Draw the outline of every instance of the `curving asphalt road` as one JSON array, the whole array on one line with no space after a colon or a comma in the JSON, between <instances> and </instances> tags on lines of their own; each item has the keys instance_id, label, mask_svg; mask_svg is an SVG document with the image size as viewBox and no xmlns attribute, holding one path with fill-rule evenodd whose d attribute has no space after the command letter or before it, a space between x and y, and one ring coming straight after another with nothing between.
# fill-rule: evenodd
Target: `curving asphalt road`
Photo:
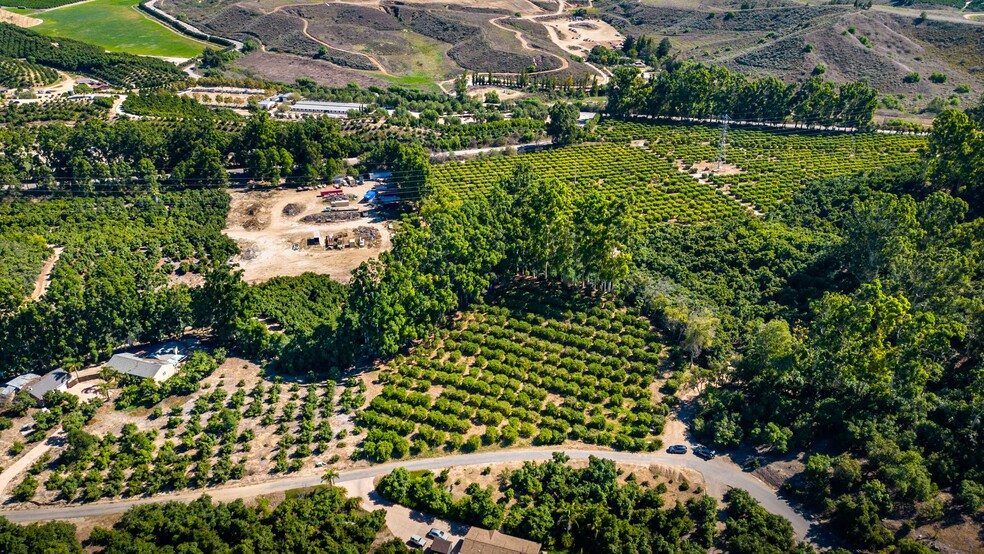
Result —
<instances>
[{"instance_id":1,"label":"curving asphalt road","mask_svg":"<svg viewBox=\"0 0 984 554\"><path fill-rule=\"evenodd\" d=\"M654 464L693 469L703 474L709 494L719 497L731 488L744 488L770 512L782 516L791 521L796 535L802 540L811 534L812 523L797 512L768 485L723 457L704 462L690 453L683 455L671 455L664 453L630 453L594 450L564 450L571 459L586 459L592 455L623 463ZM247 485L237 485L159 495L135 500L101 502L61 507L45 507L17 510L0 510L0 514L15 523L83 518L123 512L134 506L167 501L191 501L206 493L215 501L225 502L281 492L297 488L314 486L322 483L319 475L280 478L269 482ZM514 449L401 461L341 472L336 483L360 480L385 475L395 468L438 470L451 467L477 465L487 465L504 462L549 460L556 449L544 448Z\"/></svg>"}]
</instances>

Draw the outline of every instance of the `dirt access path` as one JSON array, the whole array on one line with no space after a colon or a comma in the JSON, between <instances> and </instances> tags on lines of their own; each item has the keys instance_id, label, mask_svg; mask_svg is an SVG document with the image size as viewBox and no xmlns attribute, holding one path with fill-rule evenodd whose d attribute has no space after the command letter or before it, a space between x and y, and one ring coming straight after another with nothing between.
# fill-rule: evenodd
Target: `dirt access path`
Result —
<instances>
[{"instance_id":1,"label":"dirt access path","mask_svg":"<svg viewBox=\"0 0 984 554\"><path fill-rule=\"evenodd\" d=\"M55 247L52 254L42 267L41 271L37 277L31 297L31 301L38 301L47 290L51 282L50 274L64 249L61 247Z\"/></svg>"},{"instance_id":2,"label":"dirt access path","mask_svg":"<svg viewBox=\"0 0 984 554\"><path fill-rule=\"evenodd\" d=\"M534 51L537 49L532 48L520 30L509 28L501 24L500 21L513 16L504 16L489 20L490 24L505 31L514 33L517 39L525 50ZM566 58L549 52L543 52L561 61L561 67L555 69L535 72L537 74L545 74L563 71L569 68L570 64ZM562 0L559 5L563 7ZM525 17L522 19L530 19L530 17Z\"/></svg>"},{"instance_id":3,"label":"dirt access path","mask_svg":"<svg viewBox=\"0 0 984 554\"><path fill-rule=\"evenodd\" d=\"M15 477L23 473L36 461L40 458L53 447L62 444L65 438L65 432L59 427L54 434L49 437L44 441L38 444L24 455L0 473L0 500L4 500L10 496L5 492Z\"/></svg>"},{"instance_id":4,"label":"dirt access path","mask_svg":"<svg viewBox=\"0 0 984 554\"><path fill-rule=\"evenodd\" d=\"M568 54L581 56L586 59L583 51L573 49L571 44L560 38L558 29L549 23L536 21L540 19L561 17L565 12L566 5L564 0L558 0L558 6L556 11L552 13L543 15L528 15L521 18L537 22L544 26L550 39L555 45ZM610 75L603 70L592 64L585 61L583 63L595 71L599 75L599 84L607 84ZM564 69L568 66L567 60L558 56L556 56L564 61ZM593 5L592 0L589 0L588 4L589 10ZM611 28L615 35L619 34L612 28Z\"/></svg>"}]
</instances>

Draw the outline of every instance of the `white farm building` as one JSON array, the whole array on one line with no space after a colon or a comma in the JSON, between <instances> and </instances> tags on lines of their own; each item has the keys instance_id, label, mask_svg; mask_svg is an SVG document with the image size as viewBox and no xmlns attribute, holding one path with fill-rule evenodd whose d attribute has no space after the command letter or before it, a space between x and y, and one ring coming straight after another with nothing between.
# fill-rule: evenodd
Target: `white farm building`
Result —
<instances>
[{"instance_id":1,"label":"white farm building","mask_svg":"<svg viewBox=\"0 0 984 554\"><path fill-rule=\"evenodd\" d=\"M137 376L146 379L152 379L157 382L163 382L175 374L181 362L185 359L186 355L179 345L171 343L163 346L159 349L147 355L142 356L130 353L115 354L106 365L120 373Z\"/></svg>"}]
</instances>

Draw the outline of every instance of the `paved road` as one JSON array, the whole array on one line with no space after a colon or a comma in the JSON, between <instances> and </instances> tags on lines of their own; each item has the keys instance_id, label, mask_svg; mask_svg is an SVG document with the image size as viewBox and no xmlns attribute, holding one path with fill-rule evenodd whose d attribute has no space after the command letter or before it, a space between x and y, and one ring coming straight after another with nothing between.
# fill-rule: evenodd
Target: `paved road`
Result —
<instances>
[{"instance_id":1,"label":"paved road","mask_svg":"<svg viewBox=\"0 0 984 554\"><path fill-rule=\"evenodd\" d=\"M676 456L663 453L631 453L585 450L570 450L565 453L573 459L585 459L593 455L624 463L655 464L694 469L703 474L710 495L720 496L730 488L741 488L746 490L770 512L783 516L791 521L797 536L801 539L806 538L811 529L811 523L797 512L768 485L724 458L718 458L708 462L699 459L691 454ZM214 501L226 502L241 498L248 498L321 484L320 475L281 478L273 481L257 484L221 487L161 495L136 500L101 502L91 504L62 507L45 507L21 510L0 510L0 514L17 523L51 520L83 518L123 512L133 506L172 500L188 502L207 492ZM385 464L341 472L337 483L362 480L387 474L395 468L439 470L451 467L475 465L488 465L503 462L550 460L553 448L530 448L515 450L501 450L472 454L420 459Z\"/></svg>"},{"instance_id":2,"label":"paved road","mask_svg":"<svg viewBox=\"0 0 984 554\"><path fill-rule=\"evenodd\" d=\"M164 11L156 5L159 0L149 0L145 5L146 8L156 13L163 15L174 29L180 32L183 31L186 33L199 33L206 36L210 36L224 39L232 43L235 49L241 52L243 49L243 42L234 39L217 35L213 35L202 30L188 23L181 21ZM202 40L192 35L188 35L197 40Z\"/></svg>"}]
</instances>

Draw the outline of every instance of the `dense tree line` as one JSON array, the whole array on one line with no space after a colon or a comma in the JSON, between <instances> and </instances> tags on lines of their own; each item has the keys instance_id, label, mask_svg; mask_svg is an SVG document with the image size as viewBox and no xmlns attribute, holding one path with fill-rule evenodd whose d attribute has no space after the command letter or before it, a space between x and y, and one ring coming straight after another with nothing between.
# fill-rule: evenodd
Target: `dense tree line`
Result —
<instances>
[{"instance_id":1,"label":"dense tree line","mask_svg":"<svg viewBox=\"0 0 984 554\"><path fill-rule=\"evenodd\" d=\"M434 476L431 472L410 473L400 467L384 477L376 488L384 498L406 506L443 517L490 529L496 529L541 543L552 551L603 553L640 552L692 553L705 552L717 545L727 552L750 553L775 552L812 552L813 548L795 541L791 524L782 518L768 513L744 491L736 489L729 493L725 533L718 535L718 502L705 494L667 507L663 495L667 490L666 483L647 487L633 473L620 480L621 472L611 460L590 457L587 467L575 469L567 465L568 456L554 452L552 460L539 464L527 461L520 469L503 472L496 487L467 486L466 495L457 500L446 489L447 475Z\"/></svg>"},{"instance_id":2,"label":"dense tree line","mask_svg":"<svg viewBox=\"0 0 984 554\"><path fill-rule=\"evenodd\" d=\"M593 46L587 61L611 66L624 64L636 60L640 60L655 66L670 53L672 47L669 39L665 37L657 43L655 37L642 35L637 38L632 36L627 36L620 49L610 49L602 45Z\"/></svg>"},{"instance_id":3,"label":"dense tree line","mask_svg":"<svg viewBox=\"0 0 984 554\"><path fill-rule=\"evenodd\" d=\"M343 488L323 487L307 493L288 493L288 498L273 508L262 499L257 506L247 506L240 500L225 504L212 502L206 495L188 504L176 502L131 507L111 529L96 527L90 538L96 552L107 554L127 554L197 552L223 553L246 552L333 554L368 553L385 522L383 510L367 513L359 507L360 499L347 497ZM43 553L80 553L84 551L76 536L76 528L73 524L58 522L17 526L0 516L0 549L11 554ZM398 539L378 545L376 552L393 554L410 552Z\"/></svg>"},{"instance_id":4,"label":"dense tree line","mask_svg":"<svg viewBox=\"0 0 984 554\"><path fill-rule=\"evenodd\" d=\"M963 112L956 110L946 110L935 118L928 151L930 178L933 184L966 201L976 215L984 215L984 152L984 96L977 106Z\"/></svg>"},{"instance_id":5,"label":"dense tree line","mask_svg":"<svg viewBox=\"0 0 984 554\"><path fill-rule=\"evenodd\" d=\"M0 517L0 550L10 554L31 554L41 552L46 552L70 554L82 554L84 550L76 537L76 528L73 524L62 522L48 522L41 524L37 523L23 526L12 523L4 517Z\"/></svg>"},{"instance_id":6,"label":"dense tree line","mask_svg":"<svg viewBox=\"0 0 984 554\"><path fill-rule=\"evenodd\" d=\"M276 184L287 177L303 180L330 178L337 173L350 145L341 135L337 122L327 118L310 118L295 123L275 122L264 112L247 120L246 124L229 132L215 117L185 118L167 125L151 121L120 120L111 124L100 120L92 120L73 126L58 124L35 127L19 126L6 129L0 135L0 145L4 153L0 163L0 181L16 186L20 182L32 182L51 187L69 187L77 191L90 191L102 185L127 191L156 191L168 186L222 186L229 181L228 168L238 166L244 169L244 177ZM149 108L181 97L153 94L135 96L138 109Z\"/></svg>"},{"instance_id":7,"label":"dense tree line","mask_svg":"<svg viewBox=\"0 0 984 554\"><path fill-rule=\"evenodd\" d=\"M178 552L197 551L218 553L248 551L263 552L366 553L384 524L384 513L380 510L368 514L359 507L359 499L346 497L344 489L320 488L309 494L290 496L273 510L262 503L255 507L248 507L238 500L228 504L213 504L207 495L187 504L175 502L138 506L128 511L112 529L97 528L92 534L92 541L101 546L105 554L123 554L151 552Z\"/></svg>"},{"instance_id":8,"label":"dense tree line","mask_svg":"<svg viewBox=\"0 0 984 554\"><path fill-rule=\"evenodd\" d=\"M236 252L236 245L222 234L229 197L223 192L205 189L117 198L104 196L49 199L43 202L14 201L0 205L0 221L3 227L30 239L26 244L40 246L39 240L65 248L52 273L51 285L39 302L25 302L23 285L5 288L0 313L0 366L7 375L100 358L124 343L150 341L179 335L195 321L191 288L183 285L169 285L170 278L193 268L203 272L215 261L225 261Z\"/></svg>"},{"instance_id":9,"label":"dense tree line","mask_svg":"<svg viewBox=\"0 0 984 554\"><path fill-rule=\"evenodd\" d=\"M877 550L893 546L921 552L919 544L896 540L880 520L915 516L921 522L938 520L947 510L972 515L984 508L984 465L966 445L984 440L977 416L984 407L980 378L984 313L979 300L984 230L979 214L978 167L966 145L980 139L972 111L943 114L931 140L928 163L822 182L803 189L763 221L721 221L690 231L669 227L655 230L634 250L636 263L627 290L636 303L653 313L698 363L688 374L689 384L706 388L693 428L698 434L724 448L753 443L766 455L823 448L828 452L810 455L804 480L794 489L859 548Z\"/></svg>"},{"instance_id":10,"label":"dense tree line","mask_svg":"<svg viewBox=\"0 0 984 554\"><path fill-rule=\"evenodd\" d=\"M350 303L351 322L371 353L391 354L408 342L423 337L439 319L458 308L483 297L497 276L521 273L588 283L605 288L626 276L630 257L621 246L625 232L633 224L627 205L617 199L609 199L594 191L575 198L568 183L538 179L527 165L521 165L515 175L496 186L487 197L461 199L447 190L431 190L417 214L409 215L394 242L394 250L361 266L354 275Z\"/></svg>"},{"instance_id":11,"label":"dense tree line","mask_svg":"<svg viewBox=\"0 0 984 554\"><path fill-rule=\"evenodd\" d=\"M641 116L716 119L726 115L733 121L745 121L778 124L789 122L807 126L840 126L864 128L870 125L877 103L877 92L863 82L852 82L837 86L818 75L798 85L788 85L773 77L754 80L721 67L670 59L647 81L642 79L637 68L619 67L607 87L608 97L607 112L620 117L636 115Z\"/></svg>"}]
</instances>

